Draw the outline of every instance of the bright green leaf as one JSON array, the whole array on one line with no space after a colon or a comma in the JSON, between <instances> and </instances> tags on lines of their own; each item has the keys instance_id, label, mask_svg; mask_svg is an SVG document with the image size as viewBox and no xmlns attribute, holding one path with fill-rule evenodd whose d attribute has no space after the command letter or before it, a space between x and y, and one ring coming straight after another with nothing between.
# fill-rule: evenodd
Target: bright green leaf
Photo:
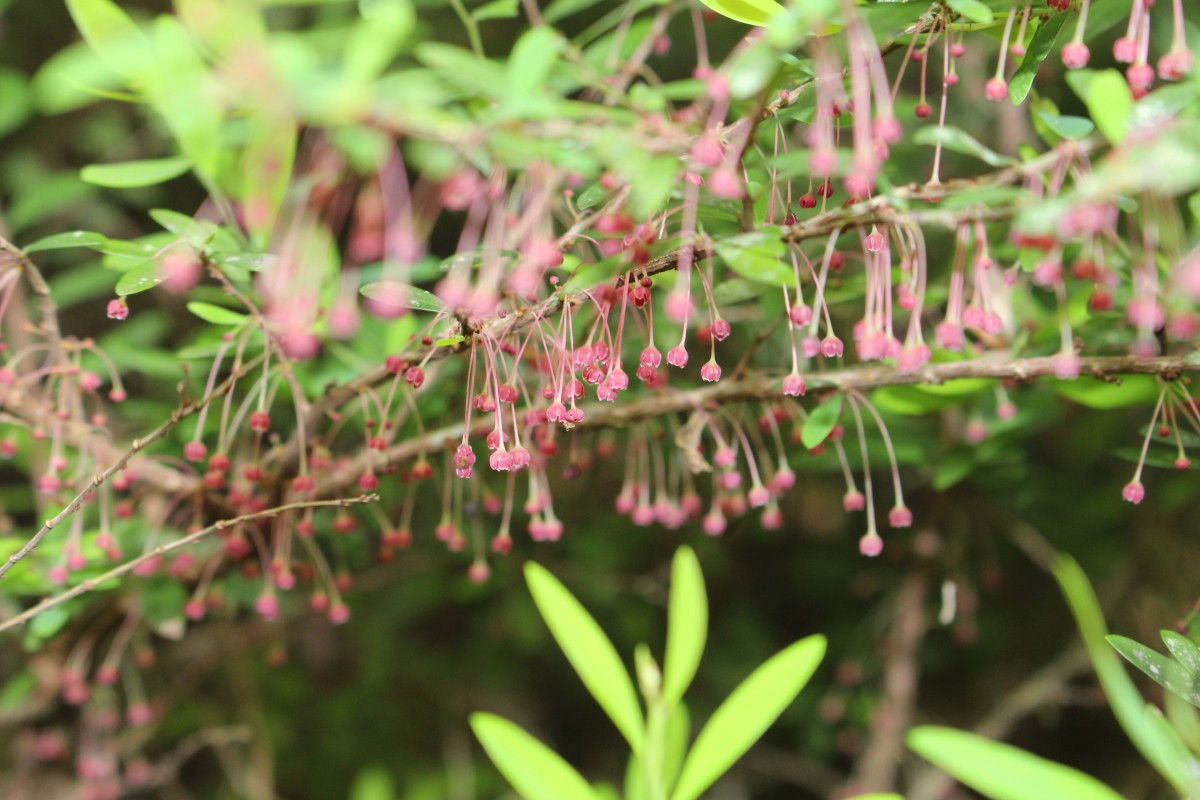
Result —
<instances>
[{"instance_id":1,"label":"bright green leaf","mask_svg":"<svg viewBox=\"0 0 1200 800\"><path fill-rule=\"evenodd\" d=\"M516 725L500 717L484 713L474 713L470 718L471 728L497 768L525 800L598 800L598 795L579 773L554 752Z\"/></svg>"},{"instance_id":2,"label":"bright green leaf","mask_svg":"<svg viewBox=\"0 0 1200 800\"><path fill-rule=\"evenodd\" d=\"M1123 636L1109 635L1107 640L1111 646L1127 660L1164 688L1200 708L1200 673L1188 669L1145 645Z\"/></svg>"},{"instance_id":3,"label":"bright green leaf","mask_svg":"<svg viewBox=\"0 0 1200 800\"><path fill-rule=\"evenodd\" d=\"M808 419L804 421L801 432L802 443L806 448L811 450L824 441L837 425L842 409L844 398L842 394L837 394L825 401L809 414Z\"/></svg>"},{"instance_id":4,"label":"bright green leaf","mask_svg":"<svg viewBox=\"0 0 1200 800\"><path fill-rule=\"evenodd\" d=\"M716 251L731 270L748 279L776 287L791 284L794 280L794 268L782 260L786 248L779 236L770 232L756 232L737 235L716 242Z\"/></svg>"},{"instance_id":5,"label":"bright green leaf","mask_svg":"<svg viewBox=\"0 0 1200 800\"><path fill-rule=\"evenodd\" d=\"M793 701L809 680L825 654L826 642L824 636L814 635L798 641L774 656L755 670L717 709L701 731L686 759L671 800L696 800L750 748Z\"/></svg>"},{"instance_id":6,"label":"bright green leaf","mask_svg":"<svg viewBox=\"0 0 1200 800\"><path fill-rule=\"evenodd\" d=\"M1134 101L1126 79L1114 69L1098 71L1081 69L1068 71L1066 75L1068 84L1085 103L1091 116L1097 127L1110 143L1116 145L1124 141L1134 106Z\"/></svg>"},{"instance_id":7,"label":"bright green leaf","mask_svg":"<svg viewBox=\"0 0 1200 800\"><path fill-rule=\"evenodd\" d=\"M539 95L544 91L547 79L560 54L566 45L566 40L559 32L549 26L540 26L531 29L521 35L513 47L506 69L506 84L510 100L521 105L530 98Z\"/></svg>"},{"instance_id":8,"label":"bright green leaf","mask_svg":"<svg viewBox=\"0 0 1200 800\"><path fill-rule=\"evenodd\" d=\"M110 0L67 0L66 5L71 16L87 43L108 67L132 84L146 84L155 78L155 70L153 50L147 37L119 6Z\"/></svg>"},{"instance_id":9,"label":"bright green leaf","mask_svg":"<svg viewBox=\"0 0 1200 800\"><path fill-rule=\"evenodd\" d=\"M1038 117L1054 132L1065 139L1079 140L1085 138L1095 130L1095 124L1087 118L1074 116L1064 116L1041 112Z\"/></svg>"},{"instance_id":10,"label":"bright green leaf","mask_svg":"<svg viewBox=\"0 0 1200 800\"><path fill-rule=\"evenodd\" d=\"M188 310L201 319L212 324L223 326L237 326L246 322L250 317L246 314L205 302L193 301L186 304Z\"/></svg>"},{"instance_id":11,"label":"bright green leaf","mask_svg":"<svg viewBox=\"0 0 1200 800\"><path fill-rule=\"evenodd\" d=\"M664 663L663 700L670 707L680 701L694 677L705 646L708 621L708 607L704 581L699 563L693 550L685 545L676 552L671 576L666 651Z\"/></svg>"},{"instance_id":12,"label":"bright green leaf","mask_svg":"<svg viewBox=\"0 0 1200 800\"><path fill-rule=\"evenodd\" d=\"M934 146L940 143L946 149L975 157L994 167L1008 166L1015 163L1015 159L1001 155L985 146L965 131L953 126L930 125L919 128L913 136L913 141L919 144Z\"/></svg>"},{"instance_id":13,"label":"bright green leaf","mask_svg":"<svg viewBox=\"0 0 1200 800\"><path fill-rule=\"evenodd\" d=\"M765 26L773 16L783 11L783 6L773 0L701 0L707 7L724 16L742 23L758 26Z\"/></svg>"},{"instance_id":14,"label":"bright green leaf","mask_svg":"<svg viewBox=\"0 0 1200 800\"><path fill-rule=\"evenodd\" d=\"M519 11L518 0L491 0L473 11L472 15L476 21L483 21L495 19L506 19L516 17Z\"/></svg>"},{"instance_id":15,"label":"bright green leaf","mask_svg":"<svg viewBox=\"0 0 1200 800\"><path fill-rule=\"evenodd\" d=\"M105 243L108 239L101 234L87 231L73 231L52 235L38 240L24 248L24 252L31 253L42 251L80 247L91 247Z\"/></svg>"},{"instance_id":16,"label":"bright green leaf","mask_svg":"<svg viewBox=\"0 0 1200 800\"><path fill-rule=\"evenodd\" d=\"M1059 554L1053 565L1054 573L1075 617L1099 680L1113 712L1126 734L1146 759L1182 794L1187 794L1192 783L1191 775L1196 774L1195 763L1178 737L1156 723L1153 712L1149 710L1118 658L1106 641L1107 632L1099 604L1089 582L1078 564L1068 556Z\"/></svg>"},{"instance_id":17,"label":"bright green leaf","mask_svg":"<svg viewBox=\"0 0 1200 800\"><path fill-rule=\"evenodd\" d=\"M149 290L163 281L159 273L159 264L154 260L150 260L123 273L115 287L115 293L119 296L128 296Z\"/></svg>"},{"instance_id":18,"label":"bright green leaf","mask_svg":"<svg viewBox=\"0 0 1200 800\"><path fill-rule=\"evenodd\" d=\"M910 749L938 766L964 784L995 800L1044 800L1051 797L1066 800L1121 800L1121 796L1106 785L1087 774L1004 743L996 742L969 732L934 726L921 726L911 730L905 739Z\"/></svg>"},{"instance_id":19,"label":"bright green leaf","mask_svg":"<svg viewBox=\"0 0 1200 800\"><path fill-rule=\"evenodd\" d=\"M1200 675L1200 648L1191 640L1171 630L1163 630L1160 634L1164 643L1176 660L1190 672Z\"/></svg>"},{"instance_id":20,"label":"bright green leaf","mask_svg":"<svg viewBox=\"0 0 1200 800\"><path fill-rule=\"evenodd\" d=\"M980 0L947 0L947 5L954 11L973 22L984 24L992 24L995 20L994 15L990 8Z\"/></svg>"},{"instance_id":21,"label":"bright green leaf","mask_svg":"<svg viewBox=\"0 0 1200 800\"><path fill-rule=\"evenodd\" d=\"M360 288L360 294L392 307L407 308L422 311L432 311L437 312L445 310L446 306L437 296L425 290L396 281L387 280L370 283Z\"/></svg>"},{"instance_id":22,"label":"bright green leaf","mask_svg":"<svg viewBox=\"0 0 1200 800\"><path fill-rule=\"evenodd\" d=\"M461 335L441 338L435 340L434 345L438 347L452 346L460 343L466 340L466 336Z\"/></svg>"},{"instance_id":23,"label":"bright green leaf","mask_svg":"<svg viewBox=\"0 0 1200 800\"><path fill-rule=\"evenodd\" d=\"M184 174L190 169L190 162L184 158L173 158L153 159L107 164L95 164L84 167L80 173L81 178L88 183L111 188L132 188L159 184Z\"/></svg>"},{"instance_id":24,"label":"bright green leaf","mask_svg":"<svg viewBox=\"0 0 1200 800\"><path fill-rule=\"evenodd\" d=\"M590 692L624 736L636 754L642 751L644 722L632 681L615 648L594 619L562 583L536 562L528 562L525 567L526 580L538 609L558 644Z\"/></svg>"},{"instance_id":25,"label":"bright green leaf","mask_svg":"<svg viewBox=\"0 0 1200 800\"><path fill-rule=\"evenodd\" d=\"M349 800L396 800L397 797L395 787L390 774L383 767L374 766L360 770L356 776L349 795Z\"/></svg>"},{"instance_id":26,"label":"bright green leaf","mask_svg":"<svg viewBox=\"0 0 1200 800\"><path fill-rule=\"evenodd\" d=\"M372 80L378 77L400 52L416 24L416 15L410 0L391 0L375 3L369 12L364 9L362 17L353 27L345 43L343 67L346 77L357 82Z\"/></svg>"}]
</instances>

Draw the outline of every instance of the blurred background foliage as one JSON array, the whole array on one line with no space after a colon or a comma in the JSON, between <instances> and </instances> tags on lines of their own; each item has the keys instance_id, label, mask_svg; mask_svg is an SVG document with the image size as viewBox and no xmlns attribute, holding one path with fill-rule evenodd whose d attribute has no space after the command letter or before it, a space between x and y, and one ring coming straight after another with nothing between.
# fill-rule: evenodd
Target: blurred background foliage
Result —
<instances>
[{"instance_id":1,"label":"blurred background foliage","mask_svg":"<svg viewBox=\"0 0 1200 800\"><path fill-rule=\"evenodd\" d=\"M910 722L929 721L970 728L992 714L1004 719L1000 735L1025 748L1087 771L1134 797L1166 796L1123 738L1082 662L1068 660L1078 636L1053 580L1036 561L1046 545L1075 555L1097 584L1113 630L1143 641L1187 618L1198 598L1195 472L1156 471L1148 502L1132 507L1119 497L1148 416L1146 407L1099 409L1066 403L1052 384L1010 387L1020 412L1013 421L990 421L982 443L968 442L966 433L994 403L989 389L945 407L914 389L876 398L883 408L922 410L892 425L918 527L890 538L882 559L864 560L854 552L861 522L843 514L837 462L791 448L800 486L783 500L786 528L764 532L751 517L733 522L723 538L709 539L693 525L676 532L634 528L600 499L617 496L623 465L598 459L581 478L560 480L554 489L566 536L558 546L520 544L481 587L465 579L463 558L425 543L387 563L369 564L365 552L343 554L356 565L352 623L335 629L319 618L206 623L178 643L154 642L157 664L144 672L150 694L167 705L149 748L170 753L198 730L245 724L268 735L255 763L274 780L280 797L428 800L501 797L507 790L468 734L467 715L478 708L498 711L532 729L590 777L619 783L624 767L620 736L587 696L539 620L521 579L521 561L536 557L578 594L626 655L642 640L659 651L670 557L681 541L697 548L708 582L713 614L709 653L691 693L694 717L703 717L749 669L788 642L815 631L829 635L831 653L809 687L713 797L801 798L830 796L854 774L892 703L914 704ZM56 0L0 0L0 196L5 234L20 242L75 228L133 238L156 228L147 211L159 206L191 215L206 193L190 174L141 190L109 190L81 181L78 170L91 163L170 154L162 124L133 105L72 89L72 75L115 94L120 86L85 50L64 6ZM181 362L176 349L194 343L195 324L168 295L145 300L125 326L102 324L116 273L71 250L44 259L69 332L97 336L122 365L140 375L129 382L137 418L156 419L171 407ZM63 654L6 647L0 651L0 738L14 754L60 718L16 714L30 699L29 671L46 668ZM978 94L956 98L958 120L984 143L1006 154L1038 139L1020 110L985 108ZM270 24L317 47L354 13L352 3L268 3ZM179 767L193 797L238 797L217 749L203 749ZM430 37L468 47L468 36L453 10L438 0L416 1L418 42ZM503 2L485 4L501 18L480 20L485 51L501 60L524 26ZM652 61L664 81L687 79L696 60L690 34L681 18L669 53ZM16 535L34 519L27 484L11 474L0 489ZM1048 61L1036 90L1065 113L1085 113ZM912 165L897 181L924 176L930 149L905 142L891 163ZM710 23L710 45L718 56L732 48L745 29L729 22ZM377 361L382 322L347 345L363 361ZM960 68L981 85L993 55L986 49L966 55ZM607 12L602 4L558 23L568 35L581 32ZM1052 662L1059 663L1030 705L1015 691ZM171 10L166 2L122 3L143 20ZM957 588L957 613L939 623L947 581ZM951 155L945 175L975 168L964 156ZM914 758L902 771L912 786L926 776ZM415 528L429 530L436 522L435 509L421 509ZM756 314L758 300L749 298L731 313Z\"/></svg>"}]
</instances>

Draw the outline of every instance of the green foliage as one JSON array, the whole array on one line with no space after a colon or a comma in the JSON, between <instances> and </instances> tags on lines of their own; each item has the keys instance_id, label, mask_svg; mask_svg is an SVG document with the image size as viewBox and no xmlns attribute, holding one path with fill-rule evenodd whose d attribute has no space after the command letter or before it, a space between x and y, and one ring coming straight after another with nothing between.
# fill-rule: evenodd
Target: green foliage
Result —
<instances>
[{"instance_id":1,"label":"green foliage","mask_svg":"<svg viewBox=\"0 0 1200 800\"><path fill-rule=\"evenodd\" d=\"M934 763L968 786L995 800L1039 800L1050 797L1078 800L1120 800L1121 796L1105 784L1086 774L1003 743L995 742L971 733L936 726L922 726L911 729L906 737L907 745L920 755Z\"/></svg>"},{"instance_id":2,"label":"green foliage","mask_svg":"<svg viewBox=\"0 0 1200 800\"><path fill-rule=\"evenodd\" d=\"M630 679L611 643L594 620L567 589L545 569L530 561L525 568L526 579L539 611L558 644L592 695L624 734L633 752L626 780L626 800L696 800L750 748L796 698L823 659L827 643L822 636L808 636L775 655L748 676L718 708L703 727L689 751L687 744L688 715L680 700L691 681L703 651L707 625L707 601L699 563L689 547L678 549L673 564L669 605L665 680L644 644L635 653L636 672L648 713L643 720ZM558 755L512 723L489 714L477 713L471 718L471 726L500 771L526 800L599 797L583 778Z\"/></svg>"},{"instance_id":3,"label":"green foliage","mask_svg":"<svg viewBox=\"0 0 1200 800\"><path fill-rule=\"evenodd\" d=\"M1074 560L1067 556L1059 555L1054 565L1055 575L1076 619L1096 672L1112 710L1131 741L1160 774L1182 794L1189 795L1199 789L1200 764L1187 750L1173 729L1167 726L1157 710L1145 704L1106 639L1105 624L1095 595L1082 570Z\"/></svg>"}]
</instances>

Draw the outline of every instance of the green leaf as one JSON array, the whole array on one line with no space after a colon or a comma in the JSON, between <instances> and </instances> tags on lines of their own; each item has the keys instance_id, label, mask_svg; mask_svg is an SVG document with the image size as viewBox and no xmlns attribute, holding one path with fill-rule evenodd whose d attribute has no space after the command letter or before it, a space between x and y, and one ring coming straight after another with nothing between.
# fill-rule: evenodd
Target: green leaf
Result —
<instances>
[{"instance_id":1,"label":"green leaf","mask_svg":"<svg viewBox=\"0 0 1200 800\"><path fill-rule=\"evenodd\" d=\"M485 713L474 713L470 718L471 728L500 772L525 800L598 800L598 795L578 772L558 755L518 726L500 717Z\"/></svg>"},{"instance_id":2,"label":"green leaf","mask_svg":"<svg viewBox=\"0 0 1200 800\"><path fill-rule=\"evenodd\" d=\"M1091 776L1067 766L1048 760L1007 744L996 742L972 733L936 726L920 726L911 730L905 738L909 748L941 768L964 784L995 800L1044 800L1051 797L1075 800L1121 800L1121 795Z\"/></svg>"},{"instance_id":3,"label":"green leaf","mask_svg":"<svg viewBox=\"0 0 1200 800\"><path fill-rule=\"evenodd\" d=\"M1160 634L1164 643L1177 661L1190 672L1200 676L1200 648L1188 638L1170 630L1163 630Z\"/></svg>"},{"instance_id":4,"label":"green leaf","mask_svg":"<svg viewBox=\"0 0 1200 800\"><path fill-rule=\"evenodd\" d=\"M1095 130L1095 124L1090 120L1084 117L1056 115L1045 112L1040 112L1039 117L1050 129L1063 138L1077 140L1085 138Z\"/></svg>"},{"instance_id":5,"label":"green leaf","mask_svg":"<svg viewBox=\"0 0 1200 800\"><path fill-rule=\"evenodd\" d=\"M141 160L110 164L95 164L84 167L80 173L81 179L92 184L112 188L132 188L159 184L184 174L190 169L190 162L184 158L170 158Z\"/></svg>"},{"instance_id":6,"label":"green leaf","mask_svg":"<svg viewBox=\"0 0 1200 800\"><path fill-rule=\"evenodd\" d=\"M193 301L186 304L188 310L201 319L212 324L224 326L237 326L246 322L250 317L246 314L205 302Z\"/></svg>"},{"instance_id":7,"label":"green leaf","mask_svg":"<svg viewBox=\"0 0 1200 800\"><path fill-rule=\"evenodd\" d=\"M1200 708L1200 674L1189 670L1179 663L1170 659L1147 646L1123 636L1111 635L1106 637L1110 645L1127 660L1164 688Z\"/></svg>"},{"instance_id":8,"label":"green leaf","mask_svg":"<svg viewBox=\"0 0 1200 800\"><path fill-rule=\"evenodd\" d=\"M405 42L411 34L416 22L416 15L410 0L389 0L389 2L377 2L369 12L365 10L350 32L344 48L343 67L345 76L354 82L363 82L376 79L401 51Z\"/></svg>"},{"instance_id":9,"label":"green leaf","mask_svg":"<svg viewBox=\"0 0 1200 800\"><path fill-rule=\"evenodd\" d=\"M359 771L356 776L349 795L350 800L396 800L397 797L395 787L390 774L383 767L373 766Z\"/></svg>"},{"instance_id":10,"label":"green leaf","mask_svg":"<svg viewBox=\"0 0 1200 800\"><path fill-rule=\"evenodd\" d=\"M546 8L543 14L544 19L549 23L553 24L566 17L587 9L597 4L601 0L553 0Z\"/></svg>"},{"instance_id":11,"label":"green leaf","mask_svg":"<svg viewBox=\"0 0 1200 800\"><path fill-rule=\"evenodd\" d=\"M842 394L837 394L824 402L811 412L808 419L804 421L801 432L801 439L804 446L811 450L824 441L837 425L842 409L844 398Z\"/></svg>"},{"instance_id":12,"label":"green leaf","mask_svg":"<svg viewBox=\"0 0 1200 800\"><path fill-rule=\"evenodd\" d=\"M530 99L543 93L551 70L559 59L559 55L566 46L566 40L559 32L549 26L540 26L531 29L521 35L513 47L506 69L506 84L510 102L522 105Z\"/></svg>"},{"instance_id":13,"label":"green leaf","mask_svg":"<svg viewBox=\"0 0 1200 800\"><path fill-rule=\"evenodd\" d=\"M859 795L845 799L847 800L905 800L901 795L892 793L870 793L872 794Z\"/></svg>"},{"instance_id":14,"label":"green leaf","mask_svg":"<svg viewBox=\"0 0 1200 800\"><path fill-rule=\"evenodd\" d=\"M1076 403L1098 410L1107 410L1155 402L1161 390L1153 376L1126 376L1119 384L1096 380L1054 381L1054 386L1059 394Z\"/></svg>"},{"instance_id":15,"label":"green leaf","mask_svg":"<svg viewBox=\"0 0 1200 800\"><path fill-rule=\"evenodd\" d=\"M989 7L979 0L947 0L947 5L954 11L973 22L984 24L992 24L995 20L993 13Z\"/></svg>"},{"instance_id":16,"label":"green leaf","mask_svg":"<svg viewBox=\"0 0 1200 800\"><path fill-rule=\"evenodd\" d=\"M913 141L919 144L934 146L940 144L946 149L975 157L994 167L1006 166L1016 163L1015 159L1001 155L985 146L972 136L959 128L952 126L929 125L918 128L913 137Z\"/></svg>"},{"instance_id":17,"label":"green leaf","mask_svg":"<svg viewBox=\"0 0 1200 800\"><path fill-rule=\"evenodd\" d=\"M536 605L556 641L590 692L624 736L635 753L642 753L644 722L632 681L615 648L594 619L568 590L552 575L537 563L529 561L525 566L526 580Z\"/></svg>"},{"instance_id":18,"label":"green leaf","mask_svg":"<svg viewBox=\"0 0 1200 800\"><path fill-rule=\"evenodd\" d=\"M237 254L214 256L212 260L217 265L256 272L273 267L278 262L278 256L267 253L241 253Z\"/></svg>"},{"instance_id":19,"label":"green leaf","mask_svg":"<svg viewBox=\"0 0 1200 800\"><path fill-rule=\"evenodd\" d=\"M1030 92L1036 74L1041 64L1054 48L1057 36L1068 14L1053 14L1039 26L1032 39L1021 63L1009 83L1009 96L1015 106L1023 102Z\"/></svg>"},{"instance_id":20,"label":"green leaf","mask_svg":"<svg viewBox=\"0 0 1200 800\"><path fill-rule=\"evenodd\" d=\"M745 278L770 285L777 288L782 285L790 285L794 280L793 267L782 260L785 250L785 245L777 234L764 231L733 236L715 243L716 250L729 268Z\"/></svg>"},{"instance_id":21,"label":"green leaf","mask_svg":"<svg viewBox=\"0 0 1200 800\"><path fill-rule=\"evenodd\" d=\"M820 664L826 649L826 637L815 635L798 641L774 656L755 670L718 708L701 731L685 762L671 800L696 800L753 745L786 708L791 704Z\"/></svg>"},{"instance_id":22,"label":"green leaf","mask_svg":"<svg viewBox=\"0 0 1200 800\"><path fill-rule=\"evenodd\" d=\"M109 68L133 84L150 82L155 76L154 54L150 42L138 26L115 3L108 0L67 0L68 11L87 43L105 64Z\"/></svg>"},{"instance_id":23,"label":"green leaf","mask_svg":"<svg viewBox=\"0 0 1200 800\"><path fill-rule=\"evenodd\" d=\"M0 97L4 98L4 102L0 105L0 137L19 128L29 117L33 109L33 95L29 83L23 74L13 69L0 68Z\"/></svg>"},{"instance_id":24,"label":"green leaf","mask_svg":"<svg viewBox=\"0 0 1200 800\"><path fill-rule=\"evenodd\" d=\"M708 606L703 577L697 557L691 548L683 546L676 553L672 569L666 650L664 664L663 701L671 707L681 700L695 674L705 647L708 622Z\"/></svg>"},{"instance_id":25,"label":"green leaf","mask_svg":"<svg viewBox=\"0 0 1200 800\"><path fill-rule=\"evenodd\" d=\"M155 208L148 212L151 218L167 231L197 247L201 247L210 241L216 233L218 227L213 223L206 220L199 220L184 214L167 209Z\"/></svg>"},{"instance_id":26,"label":"green leaf","mask_svg":"<svg viewBox=\"0 0 1200 800\"><path fill-rule=\"evenodd\" d=\"M150 260L138 266L134 267L122 274L115 287L115 293L119 296L128 296L149 290L163 281L159 273L159 266L156 260Z\"/></svg>"},{"instance_id":27,"label":"green leaf","mask_svg":"<svg viewBox=\"0 0 1200 800\"><path fill-rule=\"evenodd\" d=\"M1053 564L1054 573L1075 617L1100 682L1113 712L1126 734L1141 753L1181 794L1187 794L1193 783L1190 775L1200 773L1182 742L1170 730L1159 725L1106 640L1107 632L1098 601L1083 571L1071 557L1059 553Z\"/></svg>"},{"instance_id":28,"label":"green leaf","mask_svg":"<svg viewBox=\"0 0 1200 800\"><path fill-rule=\"evenodd\" d=\"M153 629L158 629L168 624L181 621L184 616L184 610L189 594L178 581L164 579L153 581L144 587L140 594L140 605L147 621Z\"/></svg>"},{"instance_id":29,"label":"green leaf","mask_svg":"<svg viewBox=\"0 0 1200 800\"><path fill-rule=\"evenodd\" d=\"M360 293L367 297L399 307L408 308L421 311L431 311L438 312L446 310L446 305L435 295L425 290L401 282L388 280L375 282L367 284L360 288Z\"/></svg>"},{"instance_id":30,"label":"green leaf","mask_svg":"<svg viewBox=\"0 0 1200 800\"><path fill-rule=\"evenodd\" d=\"M434 341L434 345L438 347L452 346L460 343L466 340L466 337L462 335L456 335L456 336L440 338Z\"/></svg>"},{"instance_id":31,"label":"green leaf","mask_svg":"<svg viewBox=\"0 0 1200 800\"><path fill-rule=\"evenodd\" d=\"M52 235L38 240L23 249L26 254L44 251L79 247L91 247L105 243L108 239L101 234L87 231L72 231Z\"/></svg>"},{"instance_id":32,"label":"green leaf","mask_svg":"<svg viewBox=\"0 0 1200 800\"><path fill-rule=\"evenodd\" d=\"M1133 97L1125 78L1114 69L1098 71L1082 69L1068 71L1066 77L1068 84L1084 102L1095 124L1112 145L1120 144L1125 138L1134 106Z\"/></svg>"},{"instance_id":33,"label":"green leaf","mask_svg":"<svg viewBox=\"0 0 1200 800\"><path fill-rule=\"evenodd\" d=\"M495 19L505 19L517 17L519 8L517 0L492 0L473 11L472 15L476 21L483 21Z\"/></svg>"},{"instance_id":34,"label":"green leaf","mask_svg":"<svg viewBox=\"0 0 1200 800\"><path fill-rule=\"evenodd\" d=\"M577 196L575 203L576 208L580 210L587 210L603 202L609 195L609 191L602 186L598 181L587 187L584 191Z\"/></svg>"},{"instance_id":35,"label":"green leaf","mask_svg":"<svg viewBox=\"0 0 1200 800\"><path fill-rule=\"evenodd\" d=\"M212 90L213 74L201 55L193 38L176 16L162 15L155 20L154 33L156 81L146 92L147 101L163 119L178 147L210 192L215 190L216 173L222 153L222 125L225 113L222 98ZM231 13L227 6L223 13Z\"/></svg>"},{"instance_id":36,"label":"green leaf","mask_svg":"<svg viewBox=\"0 0 1200 800\"><path fill-rule=\"evenodd\" d=\"M612 280L618 274L620 267L616 258L609 258L596 262L581 264L561 287L560 292L567 294L584 291Z\"/></svg>"},{"instance_id":37,"label":"green leaf","mask_svg":"<svg viewBox=\"0 0 1200 800\"><path fill-rule=\"evenodd\" d=\"M749 25L764 26L777 14L784 11L783 6L773 0L702 0L705 6L726 17Z\"/></svg>"}]
</instances>

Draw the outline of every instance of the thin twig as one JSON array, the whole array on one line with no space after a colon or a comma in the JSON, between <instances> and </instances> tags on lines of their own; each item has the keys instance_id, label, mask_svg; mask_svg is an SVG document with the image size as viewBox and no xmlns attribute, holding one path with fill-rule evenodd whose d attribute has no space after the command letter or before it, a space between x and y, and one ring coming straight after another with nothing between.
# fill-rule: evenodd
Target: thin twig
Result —
<instances>
[{"instance_id":1,"label":"thin twig","mask_svg":"<svg viewBox=\"0 0 1200 800\"><path fill-rule=\"evenodd\" d=\"M860 366L805 375L808 391L865 391L892 386L911 385L936 385L963 378L1012 379L1024 380L1054 375L1055 362L1052 357L1013 359L1008 353L998 351L970 360L932 364L913 372L899 372L889 365ZM622 428L634 423L667 414L685 413L712 403L776 399L782 397L781 377L757 373L737 380L727 379L714 384L668 393L651 393L615 403L594 403L584 407L585 418L575 425L575 429ZM331 497L355 484L367 464L377 467L398 464L427 452L435 452L461 440L463 431L462 423L455 423L397 443L381 453L362 454L317 484L318 496ZM1200 372L1200 362L1194 362L1183 356L1144 358L1130 356L1082 357L1081 375L1107 380L1135 374L1155 375L1166 380L1178 379L1181 375ZM473 427L474 433L491 430L491 421L484 420Z\"/></svg>"},{"instance_id":2,"label":"thin twig","mask_svg":"<svg viewBox=\"0 0 1200 800\"><path fill-rule=\"evenodd\" d=\"M114 474L123 469L134 456L150 444L162 438L181 421L196 413L218 397L231 390L234 384L255 363L256 359L230 375L210 393L199 400L188 402L176 408L165 421L147 435L134 439L129 448L105 469L95 475L85 488L81 490L69 504L48 521L28 540L24 546L0 565L0 580L14 566L36 548L45 536L68 517L79 510L89 495Z\"/></svg>"},{"instance_id":3,"label":"thin twig","mask_svg":"<svg viewBox=\"0 0 1200 800\"><path fill-rule=\"evenodd\" d=\"M22 613L0 623L0 633L26 622L42 612L88 592L109 581L129 573L143 563L194 543L214 532L257 519L276 516L287 511L308 508L335 506L342 507L376 501L377 494L366 494L358 497L329 500L312 500L293 503L239 516L231 519L222 520L173 542L159 546L137 557L94 578L86 580L69 590L46 599Z\"/></svg>"}]
</instances>

